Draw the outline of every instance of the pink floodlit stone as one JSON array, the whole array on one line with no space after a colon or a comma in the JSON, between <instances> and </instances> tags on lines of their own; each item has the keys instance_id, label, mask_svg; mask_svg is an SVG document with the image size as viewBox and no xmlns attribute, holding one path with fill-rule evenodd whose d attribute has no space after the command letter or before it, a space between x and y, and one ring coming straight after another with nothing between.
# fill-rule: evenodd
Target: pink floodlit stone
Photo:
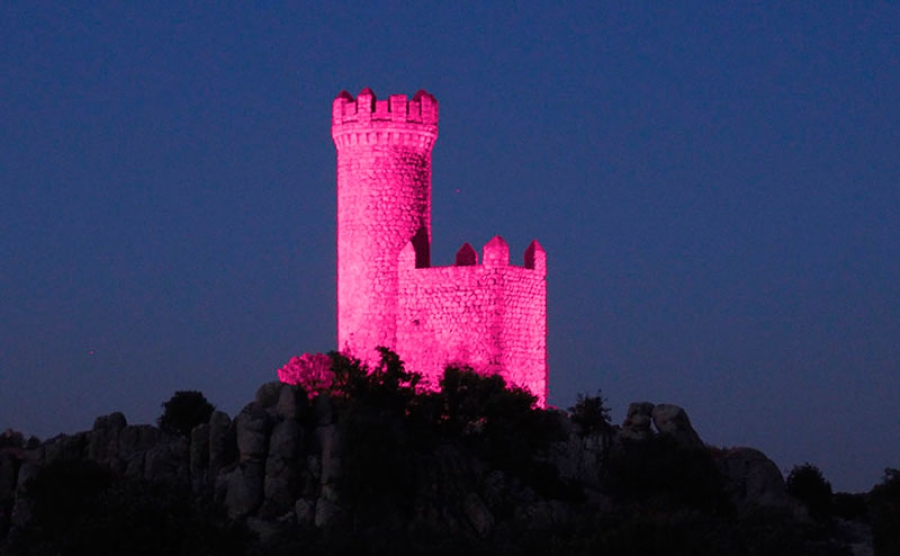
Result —
<instances>
[{"instance_id":1,"label":"pink floodlit stone","mask_svg":"<svg viewBox=\"0 0 900 556\"><path fill-rule=\"evenodd\" d=\"M483 248L483 262L486 267L496 267L507 266L509 263L509 248L507 242L499 235L491 239Z\"/></svg>"},{"instance_id":2,"label":"pink floodlit stone","mask_svg":"<svg viewBox=\"0 0 900 556\"><path fill-rule=\"evenodd\" d=\"M278 377L281 382L301 386L311 397L329 389L333 383L333 374L331 368L331 360L329 356L321 353L312 354L304 353L303 355L292 357L287 364L278 370Z\"/></svg>"},{"instance_id":3,"label":"pink floodlit stone","mask_svg":"<svg viewBox=\"0 0 900 556\"><path fill-rule=\"evenodd\" d=\"M438 135L439 104L431 94L420 90L410 100L404 95L393 95L382 101L367 87L355 98L343 91L332 102L332 134L337 151L337 327L339 349L369 364L378 362L377 346L385 346L397 352L409 370L423 374L426 383L435 387L447 363L465 363L480 372L501 374L509 383L529 389L543 406L546 402L548 374L547 358L546 253L535 240L524 253L525 266L510 266L509 245L498 235L485 245L481 265L475 250L467 243L457 252L455 266L431 267L431 152Z\"/></svg>"},{"instance_id":4,"label":"pink floodlit stone","mask_svg":"<svg viewBox=\"0 0 900 556\"><path fill-rule=\"evenodd\" d=\"M467 242L462 245L456 255L456 266L473 266L478 264L478 255L474 248Z\"/></svg>"}]
</instances>

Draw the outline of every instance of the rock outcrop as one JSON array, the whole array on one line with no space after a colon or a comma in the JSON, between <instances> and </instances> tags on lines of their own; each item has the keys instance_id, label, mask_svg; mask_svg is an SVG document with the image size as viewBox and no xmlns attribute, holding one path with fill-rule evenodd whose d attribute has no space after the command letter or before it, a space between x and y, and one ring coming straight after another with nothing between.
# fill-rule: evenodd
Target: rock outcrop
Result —
<instances>
[{"instance_id":1,"label":"rock outcrop","mask_svg":"<svg viewBox=\"0 0 900 556\"><path fill-rule=\"evenodd\" d=\"M784 479L776 464L760 451L752 448L738 447L727 450L716 459L717 467L725 478L729 495L739 509L751 509L755 507L791 507L795 503L786 492Z\"/></svg>"},{"instance_id":2,"label":"rock outcrop","mask_svg":"<svg viewBox=\"0 0 900 556\"><path fill-rule=\"evenodd\" d=\"M634 440L643 440L649 438L654 433L651 429L652 419L652 413L654 408L654 404L647 402L632 402L628 408L626 418L621 427L621 437L625 439Z\"/></svg>"},{"instance_id":3,"label":"rock outcrop","mask_svg":"<svg viewBox=\"0 0 900 556\"><path fill-rule=\"evenodd\" d=\"M32 513L26 495L28 480L53 461L83 459L103 464L122 476L180 485L222 503L228 515L268 538L285 526L333 528L357 511L341 490L348 453L338 403L325 393L308 400L302 389L278 382L261 386L253 400L232 420L224 412L213 412L209 422L195 427L187 438L167 434L150 425L129 425L121 412L98 418L91 431L53 438L32 449L0 449L0 507L13 527L27 523ZM553 444L540 462L553 472L556 494L552 496L520 477L492 467L457 444L439 443L425 452L417 452L411 466L409 501L412 520L407 526L427 531L436 530L465 539L501 538L520 530L548 530L585 511L602 514L613 510L613 498L607 494L610 459L642 442L666 438L673 442L658 445L709 453L733 503L740 510L767 507L795 509L777 466L762 453L750 448L707 450L684 409L673 404L631 403L623 425L587 434L563 412L551 413L564 437ZM389 517L396 509L382 508L375 510Z\"/></svg>"},{"instance_id":4,"label":"rock outcrop","mask_svg":"<svg viewBox=\"0 0 900 556\"><path fill-rule=\"evenodd\" d=\"M701 447L705 445L691 425L690 421L684 409L676 405L670 404L659 404L652 407L651 416L653 423L659 434L669 436L679 445L690 447Z\"/></svg>"}]
</instances>

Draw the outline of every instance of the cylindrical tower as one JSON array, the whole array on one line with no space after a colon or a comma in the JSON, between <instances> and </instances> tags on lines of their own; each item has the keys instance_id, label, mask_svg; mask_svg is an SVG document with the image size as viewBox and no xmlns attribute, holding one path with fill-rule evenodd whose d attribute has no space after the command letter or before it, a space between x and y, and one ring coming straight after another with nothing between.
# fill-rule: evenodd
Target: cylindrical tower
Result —
<instances>
[{"instance_id":1,"label":"cylindrical tower","mask_svg":"<svg viewBox=\"0 0 900 556\"><path fill-rule=\"evenodd\" d=\"M410 101L405 95L391 95L388 100L376 100L374 93L366 87L355 100L346 92L341 92L333 102L332 133L337 151L337 305L338 349L367 361L373 360L376 346L396 349L398 297L398 254L411 240L416 248L416 267L430 266L431 212L431 152L437 136L438 103L429 93L420 90Z\"/></svg>"}]
</instances>

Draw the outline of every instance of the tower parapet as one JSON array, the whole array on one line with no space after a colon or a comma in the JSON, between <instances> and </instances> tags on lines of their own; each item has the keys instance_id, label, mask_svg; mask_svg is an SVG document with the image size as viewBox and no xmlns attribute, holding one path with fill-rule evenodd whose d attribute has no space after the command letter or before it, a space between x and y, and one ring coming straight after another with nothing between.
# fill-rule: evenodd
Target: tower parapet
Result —
<instances>
[{"instance_id":1,"label":"tower parapet","mask_svg":"<svg viewBox=\"0 0 900 556\"><path fill-rule=\"evenodd\" d=\"M364 88L355 99L346 91L342 91L333 101L332 122L332 135L337 147L347 144L389 143L416 146L426 149L431 149L437 137L438 111L438 102L432 95L423 90L418 91L410 101L402 94L391 95L388 100L378 100L370 88Z\"/></svg>"}]
</instances>

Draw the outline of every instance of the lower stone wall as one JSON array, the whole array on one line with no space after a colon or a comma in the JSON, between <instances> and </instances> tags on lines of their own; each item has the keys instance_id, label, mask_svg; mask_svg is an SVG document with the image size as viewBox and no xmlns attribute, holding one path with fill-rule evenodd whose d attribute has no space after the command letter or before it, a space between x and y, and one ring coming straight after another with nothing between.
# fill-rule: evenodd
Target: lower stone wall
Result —
<instances>
[{"instance_id":1,"label":"lower stone wall","mask_svg":"<svg viewBox=\"0 0 900 556\"><path fill-rule=\"evenodd\" d=\"M412 371L422 373L428 382L436 385L446 365L452 363L467 364L477 371L501 374L510 383L527 388L545 405L547 395L546 284L543 273L532 269L511 266L491 267L474 265L430 268L401 268L399 275L399 298L396 351Z\"/></svg>"}]
</instances>

